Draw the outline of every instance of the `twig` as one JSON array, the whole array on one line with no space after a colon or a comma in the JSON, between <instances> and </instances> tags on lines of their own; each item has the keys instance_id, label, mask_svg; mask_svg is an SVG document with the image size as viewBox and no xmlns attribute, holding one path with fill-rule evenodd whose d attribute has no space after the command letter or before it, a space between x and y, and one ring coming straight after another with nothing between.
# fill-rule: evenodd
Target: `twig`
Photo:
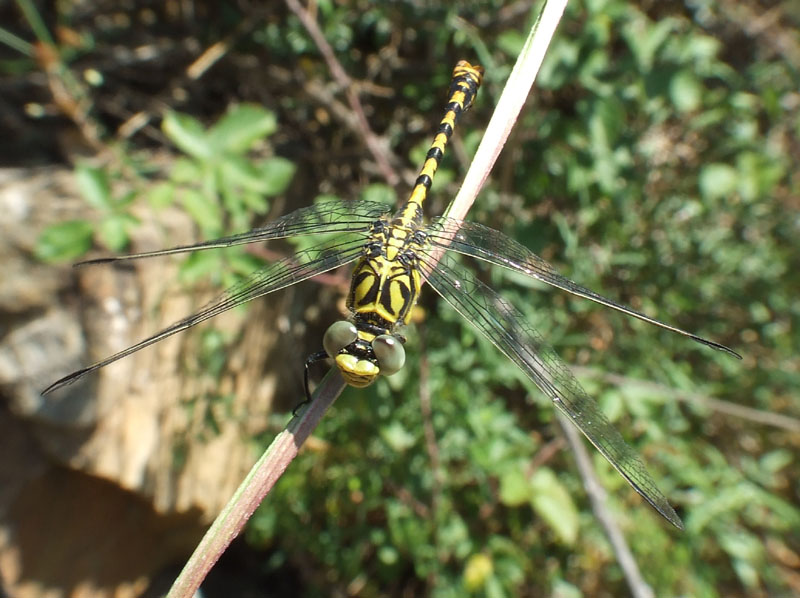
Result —
<instances>
[{"instance_id":1,"label":"twig","mask_svg":"<svg viewBox=\"0 0 800 598\"><path fill-rule=\"evenodd\" d=\"M278 435L264 454L255 464L204 536L168 593L166 598L191 598L199 587L205 577L230 543L240 532L253 513L298 453L299 448L317 426L323 415L341 393L344 387L344 381L336 368L332 368L317 388L310 402L300 415L293 418L284 431Z\"/></svg>"},{"instance_id":2,"label":"twig","mask_svg":"<svg viewBox=\"0 0 800 598\"><path fill-rule=\"evenodd\" d=\"M264 17L265 11L263 7L250 13L222 39L208 46L184 71L184 75L172 81L168 88L151 101L151 104L169 106L168 98L172 97L176 89L188 82L198 80L232 48L241 38L252 30ZM117 130L118 138L128 138L146 126L159 114L164 113L163 108L154 110L140 111L129 116ZM162 143L164 138L155 137Z\"/></svg>"},{"instance_id":3,"label":"twig","mask_svg":"<svg viewBox=\"0 0 800 598\"><path fill-rule=\"evenodd\" d=\"M430 519L431 515L430 507L421 501L411 492L406 488L398 485L391 481L386 481L385 485L386 489L393 493L396 498L411 510L421 519Z\"/></svg>"},{"instance_id":4,"label":"twig","mask_svg":"<svg viewBox=\"0 0 800 598\"><path fill-rule=\"evenodd\" d=\"M35 46L35 57L46 77L54 105L75 124L86 142L95 150L99 152L107 149L102 141L103 129L99 122L91 116L93 101L86 86L75 77L64 62L57 47L40 41Z\"/></svg>"},{"instance_id":5,"label":"twig","mask_svg":"<svg viewBox=\"0 0 800 598\"><path fill-rule=\"evenodd\" d=\"M562 436L556 436L556 437L544 445L541 449L537 451L532 460L526 467L525 474L529 478L541 467L542 467L547 463L558 453L563 449L566 443Z\"/></svg>"},{"instance_id":6,"label":"twig","mask_svg":"<svg viewBox=\"0 0 800 598\"><path fill-rule=\"evenodd\" d=\"M31 57L34 55L34 46L28 42L4 28L0 27L0 43L4 44L26 56Z\"/></svg>"},{"instance_id":7,"label":"twig","mask_svg":"<svg viewBox=\"0 0 800 598\"><path fill-rule=\"evenodd\" d=\"M36 36L40 44L50 46L55 48L56 44L39 12L34 3L30 0L17 0L16 4Z\"/></svg>"},{"instance_id":8,"label":"twig","mask_svg":"<svg viewBox=\"0 0 800 598\"><path fill-rule=\"evenodd\" d=\"M300 4L297 0L284 0L290 10L296 14L316 45L327 64L333 77L345 92L352 111L356 116L359 131L367 147L372 154L384 178L391 187L399 183L399 176L390 164L389 154L385 146L372 131L363 110L352 80L337 59L330 45L325 38L316 21Z\"/></svg>"},{"instance_id":9,"label":"twig","mask_svg":"<svg viewBox=\"0 0 800 598\"><path fill-rule=\"evenodd\" d=\"M565 8L567 0L549 0L545 4L525 43L519 58L515 64L467 173L461 188L453 201L446 211L444 215L463 220L487 178L515 123L528 95Z\"/></svg>"},{"instance_id":10,"label":"twig","mask_svg":"<svg viewBox=\"0 0 800 598\"><path fill-rule=\"evenodd\" d=\"M590 458L575 426L562 413L557 413L559 421L574 455L575 460L594 513L606 533L616 558L620 565L633 598L654 598L653 589L644 581L635 559L616 521L606 506L607 494L594 473Z\"/></svg>"},{"instance_id":11,"label":"twig","mask_svg":"<svg viewBox=\"0 0 800 598\"><path fill-rule=\"evenodd\" d=\"M707 396L702 394L678 390L665 385L654 382L626 377L618 374L603 372L593 368L581 367L571 367L572 371L579 375L596 378L617 386L634 386L651 390L655 393L683 402L698 404L715 411L748 420L757 423L784 429L790 432L800 433L800 420L790 416L752 408Z\"/></svg>"},{"instance_id":12,"label":"twig","mask_svg":"<svg viewBox=\"0 0 800 598\"><path fill-rule=\"evenodd\" d=\"M336 99L330 89L331 86L326 86L318 81L313 80L309 80L301 83L304 92L313 99L332 113L335 117L343 122L356 133L360 135L360 125L357 117L348 106L348 105ZM294 85L293 74L288 70L279 66L271 65L269 68L269 77L286 84L293 83Z\"/></svg>"},{"instance_id":13,"label":"twig","mask_svg":"<svg viewBox=\"0 0 800 598\"><path fill-rule=\"evenodd\" d=\"M549 0L544 6L508 79L483 138L458 194L444 214L457 219L464 218L485 181L513 127L525 102L565 8L567 0ZM605 493L594 475L588 455L574 426L559 414L559 418L573 452L595 513L605 530L635 598L653 598L652 589L644 582L634 558L618 526L605 506Z\"/></svg>"}]
</instances>

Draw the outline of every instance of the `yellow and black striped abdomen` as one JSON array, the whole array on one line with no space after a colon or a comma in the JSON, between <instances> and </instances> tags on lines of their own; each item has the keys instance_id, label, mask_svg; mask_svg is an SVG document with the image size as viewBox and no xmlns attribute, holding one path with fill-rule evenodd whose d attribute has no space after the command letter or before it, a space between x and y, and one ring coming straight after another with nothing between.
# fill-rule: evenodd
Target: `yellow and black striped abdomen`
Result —
<instances>
[{"instance_id":1,"label":"yellow and black striped abdomen","mask_svg":"<svg viewBox=\"0 0 800 598\"><path fill-rule=\"evenodd\" d=\"M406 205L401 209L399 217L407 222L415 221L420 223L422 216L422 205L430 189L434 175L443 157L446 146L453 133L454 127L462 113L468 109L474 100L483 75L483 68L479 66L474 66L466 61L460 61L454 69L445 114L440 123L438 129Z\"/></svg>"},{"instance_id":2,"label":"yellow and black striped abdomen","mask_svg":"<svg viewBox=\"0 0 800 598\"><path fill-rule=\"evenodd\" d=\"M375 223L369 242L365 245L363 255L354 268L347 305L353 316L352 321L356 330L355 339L335 352L336 363L347 383L359 387L367 386L381 373L391 373L399 367L392 359L385 359L382 365L373 346L387 339L399 343L393 332L398 324L407 324L420 293L421 277L418 254L424 241L423 204L458 118L472 103L482 79L483 69L461 60L454 69L445 112L409 198L391 220L380 220Z\"/></svg>"},{"instance_id":3,"label":"yellow and black striped abdomen","mask_svg":"<svg viewBox=\"0 0 800 598\"><path fill-rule=\"evenodd\" d=\"M410 196L405 206L401 208L391 222L383 222L374 230L372 240L365 250L365 256L355 267L347 305L358 318L391 331L397 323L407 323L418 297L421 278L414 250L418 245L413 233L421 226L423 217L422 206L455 125L461 114L471 106L482 78L483 69L461 60L454 69L445 112Z\"/></svg>"}]
</instances>

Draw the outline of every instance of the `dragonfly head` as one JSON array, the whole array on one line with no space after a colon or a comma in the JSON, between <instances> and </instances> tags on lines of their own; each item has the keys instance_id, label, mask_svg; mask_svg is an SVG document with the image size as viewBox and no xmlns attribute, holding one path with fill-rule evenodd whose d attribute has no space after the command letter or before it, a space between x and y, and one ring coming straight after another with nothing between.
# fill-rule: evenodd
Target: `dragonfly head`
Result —
<instances>
[{"instance_id":1,"label":"dragonfly head","mask_svg":"<svg viewBox=\"0 0 800 598\"><path fill-rule=\"evenodd\" d=\"M360 331L351 321L340 321L330 325L323 338L323 346L326 352L335 362L347 384L359 388L368 386L380 375L392 375L403 367L405 360L405 353L402 343L398 337L386 334L376 336L368 332Z\"/></svg>"}]
</instances>

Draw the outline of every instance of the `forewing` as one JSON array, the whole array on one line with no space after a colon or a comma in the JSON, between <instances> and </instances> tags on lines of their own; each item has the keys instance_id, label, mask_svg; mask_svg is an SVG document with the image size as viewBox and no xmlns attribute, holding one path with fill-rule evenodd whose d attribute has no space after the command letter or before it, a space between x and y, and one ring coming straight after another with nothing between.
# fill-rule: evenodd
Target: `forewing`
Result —
<instances>
[{"instance_id":1,"label":"forewing","mask_svg":"<svg viewBox=\"0 0 800 598\"><path fill-rule=\"evenodd\" d=\"M75 381L87 374L204 321L258 297L268 294L355 260L361 253L363 245L363 236L351 234L295 253L293 256L279 260L256 271L243 280L226 290L199 312L185 318L152 336L97 363L72 373L50 385L42 394L46 394Z\"/></svg>"},{"instance_id":2,"label":"forewing","mask_svg":"<svg viewBox=\"0 0 800 598\"><path fill-rule=\"evenodd\" d=\"M301 208L279 218L262 227L242 233L200 243L147 252L89 260L80 262L79 266L159 256L252 243L311 234L361 232L366 236L374 222L391 211L391 207L378 202L358 201L330 200L321 203Z\"/></svg>"},{"instance_id":3,"label":"forewing","mask_svg":"<svg viewBox=\"0 0 800 598\"><path fill-rule=\"evenodd\" d=\"M429 283L440 295L522 370L578 428L633 487L640 494L671 523L682 529L681 521L646 470L642 462L600 410L598 405L583 389L564 363L536 330L527 323L521 313L481 282L469 271L458 266L452 255L443 254L438 262L427 253L422 253L423 273Z\"/></svg>"},{"instance_id":4,"label":"forewing","mask_svg":"<svg viewBox=\"0 0 800 598\"><path fill-rule=\"evenodd\" d=\"M725 346L648 316L630 307L620 304L576 283L558 273L553 266L521 244L498 231L476 223L441 217L433 220L428 230L429 239L432 244L516 271L552 286L611 308L649 323L690 338L695 341L727 353L741 359L739 354Z\"/></svg>"}]
</instances>

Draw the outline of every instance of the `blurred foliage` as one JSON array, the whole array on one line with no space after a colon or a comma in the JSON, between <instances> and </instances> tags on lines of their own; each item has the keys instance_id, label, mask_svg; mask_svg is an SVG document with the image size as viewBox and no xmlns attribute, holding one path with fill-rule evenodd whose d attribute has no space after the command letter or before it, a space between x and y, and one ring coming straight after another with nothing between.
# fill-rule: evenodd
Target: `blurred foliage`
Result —
<instances>
[{"instance_id":1,"label":"blurred foliage","mask_svg":"<svg viewBox=\"0 0 800 598\"><path fill-rule=\"evenodd\" d=\"M699 393L770 411L798 412L793 389L800 380L796 352L798 261L792 240L800 233L792 168L798 155L798 67L751 44L752 56L739 56L727 49L711 16L651 5L650 10L619 1L571 3L520 124L472 218L504 231L560 265L573 278L649 312L742 350L743 364L561 294L536 288L503 271L483 274L524 311L569 362L584 365L585 384L641 454L687 522L686 534L665 527L600 457L594 460L642 570L658 595L749 596L792 591L791 569L800 549L796 441L790 434L714 413L697 404L675 402L676 393ZM434 596L625 595L619 570L590 510L568 454L548 450L557 436L549 408L494 348L486 345L458 317L426 296L427 319L410 334L408 369L366 391L348 391L318 431L326 447L300 456L253 519L249 537L279 550L289 561L301 554L313 583L309 595L328 595L331 584L369 596L408 592ZM458 135L463 139L483 120L524 39L525 29L493 21L481 28L424 26L428 20L454 24L446 8L415 14L414 27L440 68L415 83L402 83L403 101L435 114L449 64L461 56L475 57L488 66L487 83ZM341 51L366 28L397 18L398 7L361 15L343 8L320 17L334 46L341 35ZM664 388L610 385L597 369L660 383ZM420 394L431 396L435 445L425 438ZM436 192L446 197L458 185L451 157ZM483 4L463 22L473 22L500 5ZM418 163L427 138L409 152L409 162ZM291 49L315 54L308 41ZM775 461L768 472L761 460Z\"/></svg>"},{"instance_id":2,"label":"blurred foliage","mask_svg":"<svg viewBox=\"0 0 800 598\"><path fill-rule=\"evenodd\" d=\"M800 153L800 52L795 34L800 18L792 2L769 3L771 20L755 28L768 5L700 0L678 3L583 0L570 3L523 116L470 217L513 236L582 284L741 351L743 362L503 272L481 270L481 276L517 305L581 376L581 380L634 447L686 522L685 534L669 528L597 454L594 462L645 578L659 596L766 596L800 594L800 495L797 434L715 411L694 397L712 396L733 403L798 417L800 300L798 160ZM318 440L298 457L251 521L248 540L272 551L264 569L302 571L303 595L556 596L618 596L628 594L611 548L593 516L570 455L564 450L551 408L507 360L429 292L421 301L421 323L409 329L407 369L364 390L348 389L317 431ZM207 46L247 17L252 25L219 67L188 89L196 96L163 121L163 132L184 154L166 180L148 188L149 198L179 199L207 236L247 227L266 209L264 198L283 191L292 170L288 161L266 164L245 157L252 143L265 137L302 173L285 192L292 205L306 205L320 193L349 197L392 198L357 136L340 121L336 107L346 105L315 45L294 15L277 3L255 16L228 2L217 4L197 38ZM344 68L357 81L371 126L412 169L433 135L452 66L461 57L486 66L486 83L460 128L434 186L433 213L440 211L458 187L465 155L472 151L537 10L525 3L373 3L316 2L316 17ZM129 196L111 194L107 174L79 166L81 188L100 213L97 237L112 250L125 243ZM63 233L70 258L87 248L87 227L68 223ZM99 34L68 55L77 70L104 41ZM114 115L98 97L97 117L111 129ZM227 101L257 102L271 112L247 104L219 118ZM272 431L256 442L260 449L272 439ZM300 368L300 363L276 363L275 368ZM112 74L124 87L125 73Z\"/></svg>"},{"instance_id":3,"label":"blurred foliage","mask_svg":"<svg viewBox=\"0 0 800 598\"><path fill-rule=\"evenodd\" d=\"M185 156L177 158L165 180L147 175L158 171L156 164L137 164L137 173L147 179L137 181L136 186L154 209L160 210L177 201L192 218L205 238L210 239L250 228L255 218L265 213L269 207L268 198L283 194L296 171L293 162L280 157L259 158L251 155L254 148L275 132L277 125L274 113L258 106L243 104L234 107L207 129L196 119L186 114L170 112L165 115L162 125L165 135ZM95 236L101 245L112 251L122 250L129 242L128 230L139 222L128 210L138 192L128 190L120 200L112 197L112 180L124 182L125 174L80 163L75 171L78 188L86 201L98 214L98 222L72 221L47 227L38 237L36 249L37 257L46 261L72 260L89 251ZM219 283L229 286L262 265L263 261L248 253L241 245L214 252L196 252L187 258L181 269L182 278L188 282L213 275Z\"/></svg>"},{"instance_id":4,"label":"blurred foliage","mask_svg":"<svg viewBox=\"0 0 800 598\"><path fill-rule=\"evenodd\" d=\"M94 226L90 222L77 220L48 226L39 236L35 250L38 258L44 261L57 261L72 260L83 255L92 248L95 233L102 245L113 251L119 251L129 243L129 230L138 224L137 219L127 210L136 197L134 192L126 192L121 198L115 198L112 193L112 176L104 169L82 163L75 168L75 179L79 190L84 199L98 213L98 222Z\"/></svg>"}]
</instances>

